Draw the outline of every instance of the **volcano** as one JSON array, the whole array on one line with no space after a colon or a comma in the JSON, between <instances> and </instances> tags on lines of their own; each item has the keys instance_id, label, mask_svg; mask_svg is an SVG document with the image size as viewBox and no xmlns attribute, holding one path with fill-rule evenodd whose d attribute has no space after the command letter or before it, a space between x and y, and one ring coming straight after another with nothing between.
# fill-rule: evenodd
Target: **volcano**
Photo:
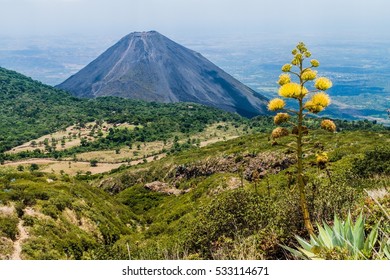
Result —
<instances>
[{"instance_id":1,"label":"volcano","mask_svg":"<svg viewBox=\"0 0 390 280\"><path fill-rule=\"evenodd\" d=\"M211 62L200 54L175 42L155 31L148 32L134 32L124 37L88 65L56 87L67 91L78 97L92 98L104 96L111 96L167 103L174 102L194 102L236 113L248 117L267 114L266 105L268 101L265 97L246 86Z\"/></svg>"}]
</instances>

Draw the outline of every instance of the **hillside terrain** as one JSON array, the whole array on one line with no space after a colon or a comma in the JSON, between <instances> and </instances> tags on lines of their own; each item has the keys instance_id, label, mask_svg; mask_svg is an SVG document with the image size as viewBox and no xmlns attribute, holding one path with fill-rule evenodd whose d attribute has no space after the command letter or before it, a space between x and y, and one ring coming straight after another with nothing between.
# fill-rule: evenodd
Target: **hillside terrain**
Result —
<instances>
[{"instance_id":1,"label":"hillside terrain","mask_svg":"<svg viewBox=\"0 0 390 280\"><path fill-rule=\"evenodd\" d=\"M127 35L84 68L56 87L66 90L79 97L117 96L134 99L167 103L174 102L191 102L198 103L232 112L236 112L244 116L250 117L267 114L266 105L267 99L241 83L205 58L200 54L186 48L176 43L155 31L148 32L137 32Z\"/></svg>"},{"instance_id":2,"label":"hillside terrain","mask_svg":"<svg viewBox=\"0 0 390 280\"><path fill-rule=\"evenodd\" d=\"M93 175L74 176L49 172L22 170L9 166L0 167L1 254L3 258L11 258L19 239L21 244L20 257L24 259L131 259L283 259L289 256L278 244L294 244L294 234L304 234L294 193L294 180L291 176L295 160L283 146L270 146L267 133L260 133L212 144L205 147L196 147L169 155L161 159L115 170L97 177ZM382 219L381 230L389 235L389 223L381 209L390 210L388 187L390 183L388 161L389 132L349 131L330 135L316 130L311 137L324 139L323 144L330 156L329 173L316 167L314 153L307 153L310 202L316 220L332 221L334 214L344 217L350 211L356 215L362 211L366 214L371 225ZM369 158L370 151L375 151L382 162ZM21 240L23 230L28 234ZM381 208L374 202L379 201ZM362 168L368 172L362 174ZM383 143L380 148L377 143Z\"/></svg>"},{"instance_id":3,"label":"hillside terrain","mask_svg":"<svg viewBox=\"0 0 390 280\"><path fill-rule=\"evenodd\" d=\"M138 129L112 130L111 136L120 132L122 138L127 137L125 142L129 144L135 141L164 140L175 132L187 133L202 130L209 124L220 121L233 120L241 120L239 116L223 112L223 111L196 104L168 104L154 103L111 97L92 99L79 99L63 91L40 83L15 72L0 68L0 115L3 123L0 129L0 153L44 135L64 130L68 127L76 124L83 129L86 123L103 120L111 124L120 123L127 123L138 127ZM111 139L117 142L122 139ZM95 128L96 136L99 132Z\"/></svg>"},{"instance_id":4,"label":"hillside terrain","mask_svg":"<svg viewBox=\"0 0 390 280\"><path fill-rule=\"evenodd\" d=\"M270 142L270 133L274 125L272 117L266 116L246 119L234 114L192 103L161 104L110 97L87 100L76 98L63 91L44 85L17 73L0 68L1 127L0 204L0 259L291 259L295 256L279 245L298 246L295 235L307 237L300 215L294 176L296 159L287 139ZM305 125L313 131L307 136L304 157L306 186L310 210L314 221L332 223L335 215L344 220L350 212L354 219L363 212L366 230L378 227L378 241L374 244L376 252L385 252L390 232L390 191L390 133L387 128L369 121L352 122L336 120L337 132L331 133L312 129L319 126L320 118L310 118ZM329 259L350 259L345 251L328 250L321 257ZM316 163L316 154L326 151L329 161L325 167ZM388 255L367 253L364 258L385 259Z\"/></svg>"}]
</instances>

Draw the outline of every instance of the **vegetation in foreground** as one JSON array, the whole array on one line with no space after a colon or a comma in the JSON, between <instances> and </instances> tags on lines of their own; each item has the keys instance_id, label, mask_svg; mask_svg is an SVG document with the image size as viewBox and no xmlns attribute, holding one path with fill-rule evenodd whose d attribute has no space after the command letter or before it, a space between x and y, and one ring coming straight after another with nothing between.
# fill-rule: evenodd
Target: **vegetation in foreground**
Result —
<instances>
[{"instance_id":1,"label":"vegetation in foreground","mask_svg":"<svg viewBox=\"0 0 390 280\"><path fill-rule=\"evenodd\" d=\"M20 222L29 234L29 238L23 241L21 257L25 259L272 259L296 258L280 245L292 247L299 246L294 236L308 238L302 222L299 203L295 193L294 158L287 147L269 145L267 132L246 136L200 148L193 148L170 155L160 160L127 168L97 179L56 175L34 171L1 171L0 207L1 225L1 254L3 259L12 255L14 241L21 237L17 226ZM305 167L308 171L306 188L309 208L315 221L323 221L331 225L336 214L341 221L347 219L349 211L354 222L361 212L365 218L364 230L368 234L374 226L378 228L377 242L373 246L377 251L388 238L390 221L386 217L390 209L388 188L390 184L388 165L390 155L389 144L389 132L340 132L333 135L315 130L309 137L314 146L323 146L329 153L328 172L317 167L315 153L305 153ZM345 252L336 250L320 255L325 258L345 258ZM372 254L367 258L379 258L387 255ZM360 174L360 169L371 170L365 174ZM384 143L380 148L376 143Z\"/></svg>"}]
</instances>

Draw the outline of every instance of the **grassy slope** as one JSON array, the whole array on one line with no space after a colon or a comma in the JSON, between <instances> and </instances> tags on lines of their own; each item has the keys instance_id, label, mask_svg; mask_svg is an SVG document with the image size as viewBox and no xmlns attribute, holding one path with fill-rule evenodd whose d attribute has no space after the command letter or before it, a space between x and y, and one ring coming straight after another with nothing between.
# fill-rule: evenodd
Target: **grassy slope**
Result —
<instances>
[{"instance_id":1,"label":"grassy slope","mask_svg":"<svg viewBox=\"0 0 390 280\"><path fill-rule=\"evenodd\" d=\"M30 235L22 244L21 258L33 259L128 258L127 243L132 247L132 258L286 258L278 243L292 243L294 234L304 234L294 186L293 168L289 157L291 150L278 146L271 146L267 139L269 134L259 133L200 148L195 148L171 155L161 160L131 167L88 183L84 181L60 175L0 170L0 257L7 258L12 254L13 246L20 236L18 226L21 222ZM2 125L0 132L1 151L44 134L52 132L76 122L85 122L103 118L115 122L136 122L146 129L131 136L157 140L162 137L173 137L175 133L192 133L214 122L238 119L232 115L197 105L179 104L157 104L109 98L88 101L74 98L63 92L38 83L19 74L0 68L0 93ZM389 176L376 176L370 179L359 178L350 171L355 158L362 158L365 150L374 149L379 143L384 146L389 144L389 132L345 131L333 135L316 130L310 137L312 143L321 142L330 157L329 176L325 170L319 170L314 163L314 152L307 152L308 199L315 220L331 220L335 212L343 217L349 210L355 213L367 208L372 211L368 215L371 225L382 216L364 196L363 188L372 189L389 187ZM184 193L177 196L145 190L144 185L154 181L160 181ZM265 132L271 120L260 118L244 124ZM106 143L121 143L122 131L117 130ZM257 168L264 177L254 181L253 172ZM94 177L84 176L78 179L90 180ZM342 123L347 127L356 124ZM368 121L362 125L373 126Z\"/></svg>"},{"instance_id":2,"label":"grassy slope","mask_svg":"<svg viewBox=\"0 0 390 280\"><path fill-rule=\"evenodd\" d=\"M245 178L243 191L248 199L242 200L236 190L230 190L240 186L240 170L233 172L219 172L206 176L196 176L183 180L177 180L174 175L178 166L207 166L216 157L233 157L235 161L243 157L238 163L244 166L244 173L254 167L248 167L246 155L269 153L287 150L278 146L270 147L265 134L257 134L199 149L192 150L115 175L108 183L102 185L112 192L112 182L117 189L126 188L115 196L139 215L145 223L144 228L138 235L124 240L138 244L138 258L150 258L183 257L218 258L230 256L225 252L236 250L242 253L246 242L251 238L256 239L257 254L250 254L245 257L284 258L283 253L277 244L283 242L287 243L292 242L294 234L304 234L300 218L300 212L290 173L295 169L291 167L277 174L271 174L257 182ZM364 151L375 148L378 143L390 143L389 133L359 132L347 132L333 135L317 130L311 137L314 143L321 140L329 154L330 161L329 168L331 176L330 181L326 172L314 167L314 154L307 153L308 185L309 198L314 220L332 220L334 213L344 216L349 210L358 212L363 209L364 197L363 188L372 189L389 186L389 177L385 176L374 179L363 179L349 173L354 158L361 158ZM178 197L147 191L143 188L144 183L160 180L181 189L190 191ZM232 209L248 204L247 213L232 212L228 209L221 209L227 199ZM253 218L258 222L248 226L250 214L257 211L263 214ZM235 229L235 224L241 220L242 231ZM226 232L213 232L219 227L227 227ZM202 228L209 228L209 232L199 235ZM230 218L232 223L230 226L222 223ZM238 253L230 258L240 258ZM249 197L258 197L251 202ZM154 247L159 244L159 251ZM181 254L177 255L178 247ZM217 205L215 210L212 205Z\"/></svg>"},{"instance_id":3,"label":"grassy slope","mask_svg":"<svg viewBox=\"0 0 390 280\"><path fill-rule=\"evenodd\" d=\"M67 259L94 258L94 254L104 247L116 241L121 234L127 234L135 230L138 218L127 208L115 201L112 197L100 190L91 187L84 183L77 182L67 177L58 177L36 173L31 174L24 172L2 172L1 179L0 203L13 211L9 213L0 213L1 230L0 235L4 237L2 241L6 243L19 238L19 231L14 227L8 226L8 232L4 231L6 224L10 220L22 221L24 226L29 234L29 238L23 243L22 258L31 259ZM3 259L11 256L3 251L0 255Z\"/></svg>"},{"instance_id":4,"label":"grassy slope","mask_svg":"<svg viewBox=\"0 0 390 280\"><path fill-rule=\"evenodd\" d=\"M18 238L17 222L22 220L30 237L22 243L22 257L34 259L95 258L128 258L127 243L132 247L132 258L148 259L165 258L286 258L278 243L288 244L293 241L293 234L304 234L293 184L293 179L289 174L294 171L292 166L279 164L278 158L283 160L288 149L278 146L271 146L267 140L268 134L254 134L204 147L184 151L154 162L138 165L94 181L89 184L64 176L37 173L2 171L0 187L0 206L14 207L13 213L0 213L0 222L6 230L0 231L2 241L0 254L4 257L12 251L12 241ZM321 141L330 157L331 184L325 172L312 165L314 154L307 153L308 187L310 205L315 220L331 220L335 212L343 216L350 210L355 213L361 211L365 202L363 188L374 189L389 186L389 176L381 176L370 179L358 178L349 174L353 160L362 157L364 151L372 149L379 143L387 144L390 138L389 132L344 132L331 135L321 131L316 131L310 136L314 142ZM184 193L177 196L146 190L143 185L154 181L166 182L171 188L180 189ZM267 168L269 175L257 181L252 180L251 172L264 164ZM224 171L218 170L220 159L230 168ZM372 222L379 219L380 213L369 216ZM266 162L275 162L269 167Z\"/></svg>"}]
</instances>

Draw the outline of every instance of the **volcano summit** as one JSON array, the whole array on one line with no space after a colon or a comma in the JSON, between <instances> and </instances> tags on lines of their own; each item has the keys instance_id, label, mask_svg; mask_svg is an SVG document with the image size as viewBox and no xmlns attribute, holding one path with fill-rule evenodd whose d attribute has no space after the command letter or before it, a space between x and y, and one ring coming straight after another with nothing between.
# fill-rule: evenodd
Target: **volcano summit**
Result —
<instances>
[{"instance_id":1,"label":"volcano summit","mask_svg":"<svg viewBox=\"0 0 390 280\"><path fill-rule=\"evenodd\" d=\"M250 117L267 113L266 107L267 99L243 84L212 63L200 54L182 46L155 31L148 32L135 32L126 36L77 73L56 87L66 90L79 97L93 98L103 96L114 96L167 103L172 102L193 102L215 107L232 112L236 112L244 116Z\"/></svg>"}]
</instances>

